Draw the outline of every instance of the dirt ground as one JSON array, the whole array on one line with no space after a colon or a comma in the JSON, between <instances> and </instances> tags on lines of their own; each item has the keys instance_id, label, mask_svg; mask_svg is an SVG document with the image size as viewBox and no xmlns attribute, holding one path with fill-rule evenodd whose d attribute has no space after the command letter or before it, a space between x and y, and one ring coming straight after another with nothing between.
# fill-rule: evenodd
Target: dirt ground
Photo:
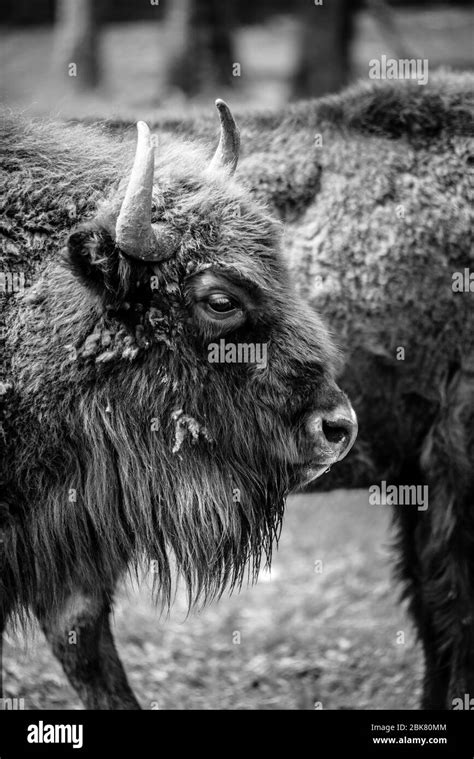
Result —
<instances>
[{"instance_id":1,"label":"dirt ground","mask_svg":"<svg viewBox=\"0 0 474 759\"><path fill-rule=\"evenodd\" d=\"M388 507L370 507L366 491L336 491L327 495L301 495L290 498L279 549L275 555L271 575L264 571L258 583L186 617L186 598L180 591L169 617L160 619L144 583L139 590L128 584L119 591L114 627L120 653L133 688L144 709L306 710L311 709L416 709L419 701L422 660L413 629L397 599L397 589L390 577L391 559ZM48 648L41 633L37 630L25 649L22 640L11 633L5 646L5 696L23 698L25 709L79 709L79 701Z\"/></svg>"}]
</instances>

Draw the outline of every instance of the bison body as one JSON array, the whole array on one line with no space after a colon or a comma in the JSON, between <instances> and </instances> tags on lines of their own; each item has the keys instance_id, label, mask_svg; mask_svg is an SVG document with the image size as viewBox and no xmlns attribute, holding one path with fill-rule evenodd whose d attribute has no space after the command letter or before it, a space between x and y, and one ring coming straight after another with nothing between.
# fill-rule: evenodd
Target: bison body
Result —
<instances>
[{"instance_id":1,"label":"bison body","mask_svg":"<svg viewBox=\"0 0 474 759\"><path fill-rule=\"evenodd\" d=\"M358 87L341 96L319 101L308 118L308 105L296 106L285 122L275 130L273 140L280 148L248 161L262 167L255 192L267 191L285 222L286 251L302 297L326 315L347 360L340 384L349 393L359 419L359 440L349 458L314 484L318 488L390 486L427 487L427 504L390 501L396 537L396 567L425 653L425 679L422 704L426 708L451 708L474 689L474 518L472 504L474 482L474 304L472 228L472 76L446 76L434 79L427 89L411 83ZM284 175L276 156L287 155Z\"/></svg>"},{"instance_id":2,"label":"bison body","mask_svg":"<svg viewBox=\"0 0 474 759\"><path fill-rule=\"evenodd\" d=\"M346 362L340 385L349 393L359 419L359 440L350 457L314 484L321 489L388 485L427 488L427 503L394 501L392 507L396 545L396 566L425 654L424 708L449 709L474 690L474 294L472 229L473 76L444 75L434 79L426 89L410 82L357 87L340 96L318 101L309 115L307 104L298 105L273 132L273 149L247 161L262 168L255 185L256 193L267 192L285 224L286 251L302 297L327 315L338 344L345 350ZM286 155L283 165L275 156Z\"/></svg>"}]
</instances>

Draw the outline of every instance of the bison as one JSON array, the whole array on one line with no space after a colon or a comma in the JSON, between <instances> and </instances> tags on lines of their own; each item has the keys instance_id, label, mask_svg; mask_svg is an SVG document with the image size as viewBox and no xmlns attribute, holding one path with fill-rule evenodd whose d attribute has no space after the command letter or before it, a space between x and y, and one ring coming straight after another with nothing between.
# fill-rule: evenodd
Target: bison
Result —
<instances>
[{"instance_id":1,"label":"bison","mask_svg":"<svg viewBox=\"0 0 474 759\"><path fill-rule=\"evenodd\" d=\"M137 144L86 126L29 121L5 111L1 123L2 296L1 489L2 517L0 623L36 616L74 688L87 708L139 708L116 652L108 622L118 578L147 564L154 571L156 599L169 604L176 574L185 581L191 604L210 599L256 575L263 555L269 562L288 492L313 480L348 453L357 435L357 421L349 400L335 382L341 359L321 318L298 297L281 254L282 225L234 174L239 154L240 134L225 102L216 101L221 123L220 142L211 159L207 147L172 134L159 134L158 149L146 123L139 121ZM266 351L245 351L243 363L233 355L240 346L264 346ZM210 360L210 346L224 347L223 360Z\"/></svg>"},{"instance_id":2,"label":"bison","mask_svg":"<svg viewBox=\"0 0 474 759\"><path fill-rule=\"evenodd\" d=\"M326 314L347 359L340 384L349 394L359 419L361 433L353 455L319 482L319 489L341 486L369 488L368 508L375 508L370 493L393 487L384 507L393 510L395 569L424 651L425 669L421 706L426 709L457 708L465 694L474 694L474 258L472 241L473 75L434 75L428 87L408 82L361 86L319 103L313 128L322 134L316 199L289 226L287 255L303 298ZM297 125L305 121L302 105L293 112Z\"/></svg>"},{"instance_id":3,"label":"bison","mask_svg":"<svg viewBox=\"0 0 474 759\"><path fill-rule=\"evenodd\" d=\"M425 672L422 707L439 709L455 708L474 692L474 517L471 498L474 491L474 285L472 242L472 199L469 170L472 166L473 75L443 72L431 75L427 87L412 81L375 81L357 84L340 95L299 103L276 113L244 113L241 117L244 152L237 175L250 189L250 197L263 202L285 225L284 251L301 297L326 316L347 359L339 381L354 405L360 424L359 440L348 458L315 483L316 488L354 487L423 494L423 503L388 497L385 507L393 511L397 572L424 650ZM152 124L162 135L178 132L186 138L205 143L211 127L207 115L181 122L162 117ZM106 128L114 133L129 133L129 121L125 118L109 122Z\"/></svg>"}]
</instances>

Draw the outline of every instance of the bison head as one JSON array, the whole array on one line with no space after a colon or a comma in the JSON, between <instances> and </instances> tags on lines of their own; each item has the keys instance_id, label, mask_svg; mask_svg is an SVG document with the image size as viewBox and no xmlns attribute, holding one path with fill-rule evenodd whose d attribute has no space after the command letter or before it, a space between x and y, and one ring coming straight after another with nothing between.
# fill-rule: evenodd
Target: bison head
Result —
<instances>
[{"instance_id":1,"label":"bison head","mask_svg":"<svg viewBox=\"0 0 474 759\"><path fill-rule=\"evenodd\" d=\"M194 599L240 583L247 567L255 573L262 555L269 556L273 539L277 536L286 494L317 477L346 455L356 436L356 419L350 403L334 381L340 359L319 316L297 298L281 255L281 227L235 178L240 136L226 104L218 100L222 138L210 164L203 149L176 139L163 139L155 162L153 140L145 123L138 123L138 143L131 175L108 196L94 218L71 233L64 262L50 274L50 306L54 324L50 362L54 364L55 410L64 408L65 430L53 430L65 461L63 487L72 488L94 534L94 555L107 554L101 569L144 554L155 563L158 585L168 595L171 573L168 556L172 553ZM57 343L68 350L68 360L57 361Z\"/></svg>"}]
</instances>

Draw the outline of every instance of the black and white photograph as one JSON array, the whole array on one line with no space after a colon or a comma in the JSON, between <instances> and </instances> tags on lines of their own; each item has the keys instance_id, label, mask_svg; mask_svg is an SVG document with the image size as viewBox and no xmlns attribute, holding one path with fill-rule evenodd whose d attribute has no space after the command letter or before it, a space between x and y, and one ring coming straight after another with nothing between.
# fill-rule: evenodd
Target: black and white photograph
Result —
<instances>
[{"instance_id":1,"label":"black and white photograph","mask_svg":"<svg viewBox=\"0 0 474 759\"><path fill-rule=\"evenodd\" d=\"M474 300L473 193L474 9L461 0L3 0L0 26L0 757L90 755L97 737L86 724L105 725L106 711L143 713L111 717L110 725L167 725L162 712L304 711L313 736L331 720L333 740L359 740L343 720L366 720L360 756L474 756L474 738L460 740L474 703Z\"/></svg>"}]
</instances>

